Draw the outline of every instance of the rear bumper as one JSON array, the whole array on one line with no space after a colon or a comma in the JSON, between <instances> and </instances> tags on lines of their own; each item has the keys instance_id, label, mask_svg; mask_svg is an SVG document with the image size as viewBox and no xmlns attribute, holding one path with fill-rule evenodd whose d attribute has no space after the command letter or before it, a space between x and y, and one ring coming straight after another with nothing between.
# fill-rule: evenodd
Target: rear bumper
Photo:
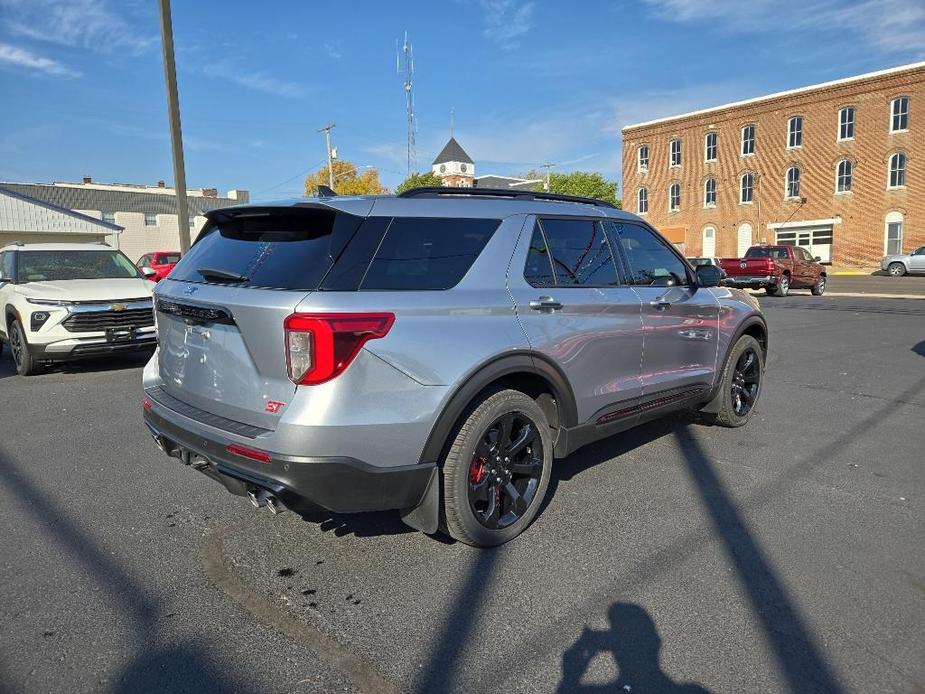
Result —
<instances>
[{"instance_id":1,"label":"rear bumper","mask_svg":"<svg viewBox=\"0 0 925 694\"><path fill-rule=\"evenodd\" d=\"M194 431L180 423L185 419L149 397L150 406L144 410L144 420L157 444L167 455L195 468L224 485L230 493L241 495L262 490L272 494L288 507L297 510L325 509L337 513L350 513L387 510L407 510L419 505L436 473L436 465L423 463L392 467L380 467L350 457L288 456L269 453L270 462L260 462L228 452L227 447L239 441L210 428L208 432ZM246 447L259 450L259 440L247 440Z\"/></svg>"},{"instance_id":2,"label":"rear bumper","mask_svg":"<svg viewBox=\"0 0 925 694\"><path fill-rule=\"evenodd\" d=\"M724 281L725 285L739 288L743 287L757 289L776 285L776 278L773 276L743 276L727 275Z\"/></svg>"}]
</instances>

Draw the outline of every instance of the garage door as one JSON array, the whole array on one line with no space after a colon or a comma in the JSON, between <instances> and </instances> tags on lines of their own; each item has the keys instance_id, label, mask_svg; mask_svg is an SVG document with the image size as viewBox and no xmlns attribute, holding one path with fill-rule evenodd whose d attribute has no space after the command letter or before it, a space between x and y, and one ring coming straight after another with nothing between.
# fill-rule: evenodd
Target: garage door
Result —
<instances>
[{"instance_id":1,"label":"garage door","mask_svg":"<svg viewBox=\"0 0 925 694\"><path fill-rule=\"evenodd\" d=\"M833 229L831 225L816 227L811 227L782 230L776 231L776 243L782 245L800 246L808 250L811 256L821 258L822 263L831 263L833 236Z\"/></svg>"}]
</instances>

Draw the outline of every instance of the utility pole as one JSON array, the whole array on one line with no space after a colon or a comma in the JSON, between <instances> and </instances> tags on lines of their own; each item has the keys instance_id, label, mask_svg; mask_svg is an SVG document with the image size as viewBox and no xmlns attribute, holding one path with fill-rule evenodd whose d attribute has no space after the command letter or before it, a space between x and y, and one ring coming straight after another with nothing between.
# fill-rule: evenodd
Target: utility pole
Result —
<instances>
[{"instance_id":1,"label":"utility pole","mask_svg":"<svg viewBox=\"0 0 925 694\"><path fill-rule=\"evenodd\" d=\"M335 123L331 123L317 130L320 132L325 132L328 167L328 176L329 186L333 191L334 185L334 180L332 164L331 130L335 127Z\"/></svg>"},{"instance_id":2,"label":"utility pole","mask_svg":"<svg viewBox=\"0 0 925 694\"><path fill-rule=\"evenodd\" d=\"M550 185L550 172L551 168L556 165L553 163L545 163L540 166L546 170L544 184L544 191L549 193Z\"/></svg>"},{"instance_id":3,"label":"utility pole","mask_svg":"<svg viewBox=\"0 0 925 694\"><path fill-rule=\"evenodd\" d=\"M163 56L168 106L177 208L179 239L181 253L186 253L190 247L190 234L182 139L173 39L170 0L159 0Z\"/></svg>"}]
</instances>

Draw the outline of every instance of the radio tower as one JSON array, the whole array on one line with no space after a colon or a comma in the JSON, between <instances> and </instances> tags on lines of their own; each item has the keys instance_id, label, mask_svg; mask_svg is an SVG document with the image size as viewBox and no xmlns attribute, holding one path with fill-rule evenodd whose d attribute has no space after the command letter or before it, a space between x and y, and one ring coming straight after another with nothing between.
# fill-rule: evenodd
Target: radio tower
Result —
<instances>
[{"instance_id":1,"label":"radio tower","mask_svg":"<svg viewBox=\"0 0 925 694\"><path fill-rule=\"evenodd\" d=\"M396 60L397 73L404 76L403 84L406 95L407 123L407 176L411 175L416 167L415 130L413 104L413 74L414 70L412 45L405 31L403 46L397 51Z\"/></svg>"}]
</instances>

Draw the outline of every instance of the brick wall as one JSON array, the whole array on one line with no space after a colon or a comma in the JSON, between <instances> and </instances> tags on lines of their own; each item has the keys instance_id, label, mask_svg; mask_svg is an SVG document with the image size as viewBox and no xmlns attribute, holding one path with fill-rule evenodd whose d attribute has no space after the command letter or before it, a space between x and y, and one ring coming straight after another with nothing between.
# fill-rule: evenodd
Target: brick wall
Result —
<instances>
[{"instance_id":1,"label":"brick wall","mask_svg":"<svg viewBox=\"0 0 925 694\"><path fill-rule=\"evenodd\" d=\"M793 223L840 218L833 226L832 263L839 266L871 266L884 255L885 216L895 210L904 216L904 251L925 244L925 66L919 65L903 70L701 113L623 130L624 208L635 212L638 188L648 187L649 211L645 217L656 227L684 228L685 253L691 257L702 253L702 230L709 225L716 229L716 255L737 256L737 231L743 223L751 224L754 241L775 242L775 232L767 224ZM909 130L904 133L890 133L890 100L899 95L909 96ZM907 154L906 188L888 190L888 160L896 150ZM855 139L837 142L839 109L850 105L855 107ZM852 192L835 194L837 163L844 158L853 161ZM788 167L800 167L802 202L785 199L785 178ZM756 175L754 203L742 205L739 200L739 177L748 170ZM740 156L741 128L747 124L756 125L756 155ZM803 116L803 143L801 148L788 149L788 119ZM718 162L704 162L705 134L711 130L718 134ZM682 141L682 166L669 169L669 141L675 137ZM716 179L716 208L704 208L704 181L711 176ZM681 185L681 210L669 212L668 189L673 181ZM650 157L648 172L637 172L637 148L647 143Z\"/></svg>"}]
</instances>

